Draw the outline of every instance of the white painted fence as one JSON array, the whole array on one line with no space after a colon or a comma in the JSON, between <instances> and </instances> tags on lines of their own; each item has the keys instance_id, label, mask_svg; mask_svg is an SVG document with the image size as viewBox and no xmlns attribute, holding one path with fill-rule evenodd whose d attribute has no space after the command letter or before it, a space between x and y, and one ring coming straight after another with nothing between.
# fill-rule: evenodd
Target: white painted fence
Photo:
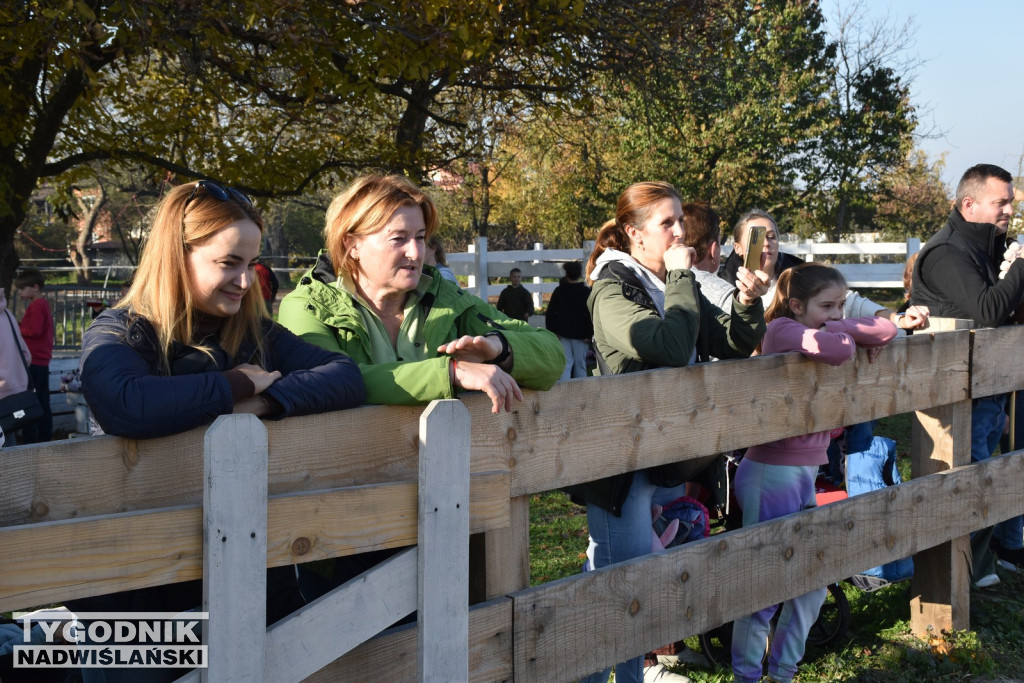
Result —
<instances>
[{"instance_id":1,"label":"white painted fence","mask_svg":"<svg viewBox=\"0 0 1024 683\"><path fill-rule=\"evenodd\" d=\"M580 249L543 249L542 244L535 244L534 250L523 250L494 252L487 250L487 238L478 237L470 252L448 254L449 267L458 275L468 277L468 290L483 298L499 295L505 284L488 284L485 291L477 284L489 278L507 278L511 268L519 268L522 272L524 286L533 293L535 306L539 306L542 294L552 292L558 283L542 279L557 279L563 275L561 268L562 262L578 260L585 263L593 249L594 243L588 240ZM811 261L830 262L834 256L859 256L865 262L879 256L896 256L897 263L874 263L836 264L851 288L903 288L902 277L905 259L921 249L921 241L915 237L905 242L863 243L827 243L805 242L780 245L783 251ZM725 246L722 255L727 255L732 249Z\"/></svg>"}]
</instances>

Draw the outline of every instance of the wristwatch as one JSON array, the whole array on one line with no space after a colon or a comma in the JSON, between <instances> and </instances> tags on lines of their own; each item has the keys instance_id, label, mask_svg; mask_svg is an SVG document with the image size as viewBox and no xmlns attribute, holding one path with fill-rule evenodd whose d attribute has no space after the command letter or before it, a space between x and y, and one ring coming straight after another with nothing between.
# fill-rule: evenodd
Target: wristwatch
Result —
<instances>
[{"instance_id":1,"label":"wristwatch","mask_svg":"<svg viewBox=\"0 0 1024 683\"><path fill-rule=\"evenodd\" d=\"M507 360L511 354L511 350L507 340L500 332L494 331L496 332L490 332L484 335L486 337L497 337L501 343L501 350L498 356L488 362L491 364L499 365Z\"/></svg>"}]
</instances>

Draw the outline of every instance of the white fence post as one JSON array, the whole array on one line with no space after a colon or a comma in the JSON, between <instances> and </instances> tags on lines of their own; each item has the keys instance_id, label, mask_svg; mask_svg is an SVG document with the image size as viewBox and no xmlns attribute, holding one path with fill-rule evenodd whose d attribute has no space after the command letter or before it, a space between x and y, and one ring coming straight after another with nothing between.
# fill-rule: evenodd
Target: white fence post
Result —
<instances>
[{"instance_id":1,"label":"white fence post","mask_svg":"<svg viewBox=\"0 0 1024 683\"><path fill-rule=\"evenodd\" d=\"M584 276L587 263L596 246L596 240L586 240L583 244L583 252L582 261L584 268Z\"/></svg>"},{"instance_id":2,"label":"white fence post","mask_svg":"<svg viewBox=\"0 0 1024 683\"><path fill-rule=\"evenodd\" d=\"M459 400L434 400L420 416L419 472L418 577L418 668L420 682L451 681L469 681L468 662L469 632L468 626L469 552L470 421L468 409Z\"/></svg>"},{"instance_id":3,"label":"white fence post","mask_svg":"<svg viewBox=\"0 0 1024 683\"><path fill-rule=\"evenodd\" d=\"M489 291L488 268L488 250L486 237L476 237L474 241L476 254L475 263L477 290L474 292L478 297L487 302Z\"/></svg>"},{"instance_id":4,"label":"white fence post","mask_svg":"<svg viewBox=\"0 0 1024 683\"><path fill-rule=\"evenodd\" d=\"M539 290L532 292L533 305L536 312L541 306L543 301L541 292ZM534 251L543 251L543 243L534 243ZM537 285L542 284L542 278L538 276L534 276L532 282ZM532 264L537 264L541 262L540 260L534 260Z\"/></svg>"},{"instance_id":5,"label":"white fence post","mask_svg":"<svg viewBox=\"0 0 1024 683\"><path fill-rule=\"evenodd\" d=\"M201 681L232 682L264 681L266 624L267 511L268 442L266 428L255 415L226 415L218 418L204 436L203 551L203 609L210 614L204 629L204 642L208 647L208 669L201 671Z\"/></svg>"}]
</instances>

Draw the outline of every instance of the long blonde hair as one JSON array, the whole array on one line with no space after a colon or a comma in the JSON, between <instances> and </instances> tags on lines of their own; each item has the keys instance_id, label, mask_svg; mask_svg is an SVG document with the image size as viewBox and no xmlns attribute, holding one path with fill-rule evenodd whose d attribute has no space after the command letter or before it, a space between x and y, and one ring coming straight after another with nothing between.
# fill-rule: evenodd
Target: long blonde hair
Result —
<instances>
[{"instance_id":1,"label":"long blonde hair","mask_svg":"<svg viewBox=\"0 0 1024 683\"><path fill-rule=\"evenodd\" d=\"M438 221L436 208L431 198L405 176L372 174L359 177L343 192L334 198L327 211L324 232L326 247L336 275L346 274L354 276L357 268L355 260L351 258L345 241L348 235L367 235L375 233L382 229L398 209L404 206L417 206L422 210L425 226L425 239L429 241L437 229Z\"/></svg>"},{"instance_id":2,"label":"long blonde hair","mask_svg":"<svg viewBox=\"0 0 1024 683\"><path fill-rule=\"evenodd\" d=\"M679 194L673 186L667 182L656 181L636 183L628 187L619 197L617 202L615 218L608 221L602 226L598 234L594 250L590 256L586 267L587 281L592 284L591 275L601 254L610 248L629 253L631 246L631 241L625 229L628 224L640 230L646 221L656 203L667 198L673 198L681 201Z\"/></svg>"},{"instance_id":3,"label":"long blonde hair","mask_svg":"<svg viewBox=\"0 0 1024 683\"><path fill-rule=\"evenodd\" d=\"M223 228L237 221L249 219L263 232L264 226L261 216L250 204L241 202L230 196L225 200L220 200L205 188L190 183L173 188L158 205L154 222L142 253L131 287L115 307L129 309L150 322L156 331L164 370L170 373L169 358L170 348L174 342L192 346L196 324L195 307L186 256L192 248L202 244ZM258 286L250 286L243 296L239 312L225 319L220 332L219 345L232 358L245 339L256 341L261 358L263 350L262 324L268 315Z\"/></svg>"}]
</instances>

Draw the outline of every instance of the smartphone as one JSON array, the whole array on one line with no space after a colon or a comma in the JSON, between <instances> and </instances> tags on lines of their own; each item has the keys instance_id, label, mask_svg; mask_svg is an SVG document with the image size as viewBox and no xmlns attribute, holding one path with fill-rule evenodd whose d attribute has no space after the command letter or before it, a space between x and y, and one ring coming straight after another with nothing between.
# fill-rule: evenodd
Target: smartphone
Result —
<instances>
[{"instance_id":1,"label":"smartphone","mask_svg":"<svg viewBox=\"0 0 1024 683\"><path fill-rule=\"evenodd\" d=\"M744 267L752 272L760 269L761 261L761 255L763 250L767 226L755 225L747 228L744 239Z\"/></svg>"}]
</instances>

